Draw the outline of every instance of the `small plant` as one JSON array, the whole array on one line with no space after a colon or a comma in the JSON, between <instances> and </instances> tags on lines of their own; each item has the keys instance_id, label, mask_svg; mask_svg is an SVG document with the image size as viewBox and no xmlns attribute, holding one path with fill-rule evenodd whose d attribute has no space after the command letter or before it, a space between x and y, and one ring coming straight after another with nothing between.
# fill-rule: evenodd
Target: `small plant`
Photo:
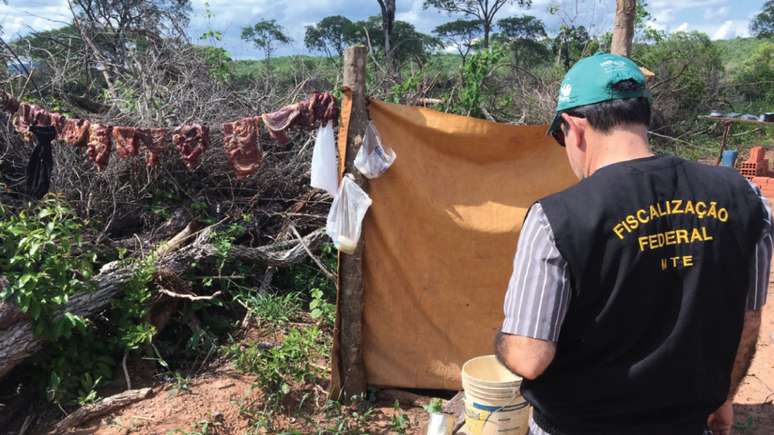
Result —
<instances>
[{"instance_id":1,"label":"small plant","mask_svg":"<svg viewBox=\"0 0 774 435\"><path fill-rule=\"evenodd\" d=\"M286 324L293 318L298 316L302 306L302 302L299 293L292 292L282 295L268 293L264 294L257 293L253 291L242 291L234 298L247 309L251 316L261 321L276 325Z\"/></svg>"},{"instance_id":2,"label":"small plant","mask_svg":"<svg viewBox=\"0 0 774 435\"><path fill-rule=\"evenodd\" d=\"M321 321L325 326L333 326L335 321L336 309L335 304L331 304L325 299L323 291L315 287L311 292L312 299L309 305L310 315L313 319Z\"/></svg>"},{"instance_id":3,"label":"small plant","mask_svg":"<svg viewBox=\"0 0 774 435\"><path fill-rule=\"evenodd\" d=\"M424 409L429 413L439 413L443 412L443 402L441 399L437 398L432 398L428 404L424 406Z\"/></svg>"},{"instance_id":4,"label":"small plant","mask_svg":"<svg viewBox=\"0 0 774 435\"><path fill-rule=\"evenodd\" d=\"M402 434L406 434L409 426L409 420L406 414L402 410L398 401L396 400L393 406L394 413L391 419L391 428L394 433Z\"/></svg>"},{"instance_id":5,"label":"small plant","mask_svg":"<svg viewBox=\"0 0 774 435\"><path fill-rule=\"evenodd\" d=\"M324 410L327 420L333 425L323 427L318 430L318 434L369 434L368 425L374 413L373 405L363 397L354 397L350 404L346 405L339 402L330 400L325 403Z\"/></svg>"}]
</instances>

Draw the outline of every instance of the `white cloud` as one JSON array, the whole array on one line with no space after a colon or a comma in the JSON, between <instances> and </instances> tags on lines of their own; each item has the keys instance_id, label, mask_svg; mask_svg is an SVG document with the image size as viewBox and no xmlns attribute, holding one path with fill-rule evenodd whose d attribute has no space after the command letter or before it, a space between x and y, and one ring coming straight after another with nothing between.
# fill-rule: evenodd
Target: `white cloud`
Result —
<instances>
[{"instance_id":1,"label":"white cloud","mask_svg":"<svg viewBox=\"0 0 774 435\"><path fill-rule=\"evenodd\" d=\"M728 8L725 6L716 9L714 8L707 8L704 12L704 18L708 20L712 20L717 18L721 18L725 17L728 13Z\"/></svg>"},{"instance_id":2,"label":"white cloud","mask_svg":"<svg viewBox=\"0 0 774 435\"><path fill-rule=\"evenodd\" d=\"M674 29L674 32L686 32L688 31L690 26L689 25L687 22L684 22Z\"/></svg>"},{"instance_id":3,"label":"white cloud","mask_svg":"<svg viewBox=\"0 0 774 435\"><path fill-rule=\"evenodd\" d=\"M733 21L729 20L723 23L716 31L712 36L712 39L729 39L735 37L735 30L733 25Z\"/></svg>"}]
</instances>

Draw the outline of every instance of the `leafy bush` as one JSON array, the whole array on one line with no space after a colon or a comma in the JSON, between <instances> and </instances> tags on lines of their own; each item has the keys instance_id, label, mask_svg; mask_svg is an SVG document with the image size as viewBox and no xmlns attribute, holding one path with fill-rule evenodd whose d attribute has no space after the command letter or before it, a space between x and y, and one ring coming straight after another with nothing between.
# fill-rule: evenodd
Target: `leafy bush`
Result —
<instances>
[{"instance_id":1,"label":"leafy bush","mask_svg":"<svg viewBox=\"0 0 774 435\"><path fill-rule=\"evenodd\" d=\"M83 318L67 312L60 313L69 298L77 292L93 290L95 284L91 281L96 254L86 250L81 238L82 224L72 211L56 199L49 199L30 209L14 213L0 205L0 275L6 278L10 284L0 292L0 300L9 300L15 303L21 311L29 316L36 336L49 339L69 338L75 328L85 329L86 324Z\"/></svg>"}]
</instances>

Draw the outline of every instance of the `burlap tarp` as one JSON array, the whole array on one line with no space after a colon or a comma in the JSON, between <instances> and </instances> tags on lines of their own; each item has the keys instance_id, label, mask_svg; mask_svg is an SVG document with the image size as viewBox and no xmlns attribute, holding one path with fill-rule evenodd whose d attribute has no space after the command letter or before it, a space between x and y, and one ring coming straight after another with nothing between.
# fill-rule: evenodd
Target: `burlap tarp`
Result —
<instances>
[{"instance_id":1,"label":"burlap tarp","mask_svg":"<svg viewBox=\"0 0 774 435\"><path fill-rule=\"evenodd\" d=\"M442 113L427 109L389 104L371 100L369 112L384 142L395 150L398 159L382 177L370 181L368 190L373 202L364 222L364 294L363 351L368 383L372 385L437 389L460 389L460 368L468 358L493 352L493 338L503 320L502 303L510 275L520 227L529 206L540 197L563 189L576 181L567 164L564 150L545 134L546 126L515 126Z\"/></svg>"}]
</instances>

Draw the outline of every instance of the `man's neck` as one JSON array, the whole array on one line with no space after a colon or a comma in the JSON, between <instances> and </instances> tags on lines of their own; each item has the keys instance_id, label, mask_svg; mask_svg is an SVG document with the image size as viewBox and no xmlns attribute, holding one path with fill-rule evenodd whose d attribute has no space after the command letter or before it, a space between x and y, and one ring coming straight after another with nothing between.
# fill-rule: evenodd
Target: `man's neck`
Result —
<instances>
[{"instance_id":1,"label":"man's neck","mask_svg":"<svg viewBox=\"0 0 774 435\"><path fill-rule=\"evenodd\" d=\"M654 155L649 146L647 138L647 127L639 125L616 126L608 135L592 132L587 138L587 143L589 147L586 172L588 177L599 169L608 165L640 158L649 157Z\"/></svg>"}]
</instances>

